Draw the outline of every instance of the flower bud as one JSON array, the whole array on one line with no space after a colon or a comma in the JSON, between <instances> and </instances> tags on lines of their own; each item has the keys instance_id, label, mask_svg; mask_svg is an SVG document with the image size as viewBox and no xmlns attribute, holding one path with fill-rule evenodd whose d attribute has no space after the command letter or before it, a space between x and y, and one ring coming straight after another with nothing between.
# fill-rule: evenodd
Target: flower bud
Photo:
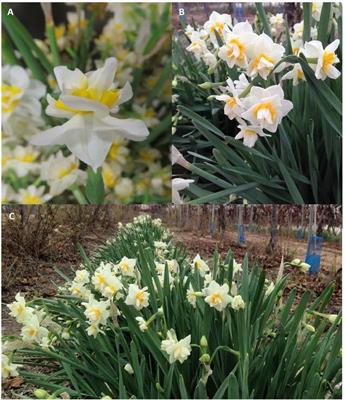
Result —
<instances>
[{"instance_id":1,"label":"flower bud","mask_svg":"<svg viewBox=\"0 0 345 400\"><path fill-rule=\"evenodd\" d=\"M35 397L39 399L47 399L49 395L49 394L46 390L42 389L36 389L34 392Z\"/></svg>"},{"instance_id":2,"label":"flower bud","mask_svg":"<svg viewBox=\"0 0 345 400\"><path fill-rule=\"evenodd\" d=\"M301 260L296 258L296 259L293 260L292 259L291 264L299 265L301 262Z\"/></svg>"},{"instance_id":3,"label":"flower bud","mask_svg":"<svg viewBox=\"0 0 345 400\"><path fill-rule=\"evenodd\" d=\"M208 343L206 338L204 334L200 340L200 346L204 348L207 348L208 347Z\"/></svg>"},{"instance_id":4,"label":"flower bud","mask_svg":"<svg viewBox=\"0 0 345 400\"><path fill-rule=\"evenodd\" d=\"M204 364L209 364L210 362L210 355L207 353L206 353L202 355L199 359L200 362Z\"/></svg>"},{"instance_id":5,"label":"flower bud","mask_svg":"<svg viewBox=\"0 0 345 400\"><path fill-rule=\"evenodd\" d=\"M309 271L310 267L310 265L304 262L300 264L300 267L301 271L305 273Z\"/></svg>"},{"instance_id":6,"label":"flower bud","mask_svg":"<svg viewBox=\"0 0 345 400\"><path fill-rule=\"evenodd\" d=\"M314 326L313 326L309 324L305 324L305 327L309 332L314 333L315 333L315 329Z\"/></svg>"},{"instance_id":7,"label":"flower bud","mask_svg":"<svg viewBox=\"0 0 345 400\"><path fill-rule=\"evenodd\" d=\"M124 367L124 369L127 373L132 375L133 373L134 375L134 371L131 365L132 364L127 363Z\"/></svg>"},{"instance_id":8,"label":"flower bud","mask_svg":"<svg viewBox=\"0 0 345 400\"><path fill-rule=\"evenodd\" d=\"M164 393L164 391L159 382L156 383L156 388L158 392L163 393Z\"/></svg>"},{"instance_id":9,"label":"flower bud","mask_svg":"<svg viewBox=\"0 0 345 400\"><path fill-rule=\"evenodd\" d=\"M337 317L337 314L329 314L328 313L327 318L332 324L336 321Z\"/></svg>"}]
</instances>

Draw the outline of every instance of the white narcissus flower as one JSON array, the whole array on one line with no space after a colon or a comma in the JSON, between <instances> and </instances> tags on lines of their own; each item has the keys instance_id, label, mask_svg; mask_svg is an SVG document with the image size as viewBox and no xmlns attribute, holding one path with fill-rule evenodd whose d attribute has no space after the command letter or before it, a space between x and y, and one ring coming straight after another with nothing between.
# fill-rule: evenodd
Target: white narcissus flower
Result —
<instances>
[{"instance_id":1,"label":"white narcissus flower","mask_svg":"<svg viewBox=\"0 0 345 400\"><path fill-rule=\"evenodd\" d=\"M210 36L211 41L215 47L218 47L218 43L215 31L217 32L220 38L223 39L226 32L230 32L230 28L232 27L232 20L231 15L227 14L220 14L214 10L210 16L208 21L204 23L204 28Z\"/></svg>"},{"instance_id":2,"label":"white narcissus flower","mask_svg":"<svg viewBox=\"0 0 345 400\"><path fill-rule=\"evenodd\" d=\"M263 79L267 79L268 76L273 69L276 64L281 60L285 50L283 46L279 44L274 43L270 37L264 33L260 35L248 45L247 54L249 60L249 64L247 69L247 73L250 77L254 77L259 74Z\"/></svg>"},{"instance_id":3,"label":"white narcissus flower","mask_svg":"<svg viewBox=\"0 0 345 400\"><path fill-rule=\"evenodd\" d=\"M336 79L342 74L334 65L340 61L335 53L340 43L339 39L337 39L331 43L324 49L322 43L317 40L313 40L309 42L305 43L305 47L301 51L307 59L316 59L318 63L309 63L310 67L315 71L315 77L318 79L324 80L328 77L332 79Z\"/></svg>"},{"instance_id":4,"label":"white narcissus flower","mask_svg":"<svg viewBox=\"0 0 345 400\"><path fill-rule=\"evenodd\" d=\"M1 355L2 371L2 375L1 373L2 379L5 379L11 377L15 377L19 375L17 368L22 366L23 365L15 364L11 363L8 356L4 354Z\"/></svg>"},{"instance_id":5,"label":"white narcissus flower","mask_svg":"<svg viewBox=\"0 0 345 400\"><path fill-rule=\"evenodd\" d=\"M130 363L127 363L124 367L124 369L128 374L133 375L134 373L133 367L132 367Z\"/></svg>"},{"instance_id":6,"label":"white narcissus flower","mask_svg":"<svg viewBox=\"0 0 345 400\"><path fill-rule=\"evenodd\" d=\"M37 80L31 79L30 78L27 72L23 67L16 65L12 66L6 64L2 69L2 125L6 133L13 134L12 124L16 125L19 122L15 121L18 117L22 121L26 121L26 124L40 118L41 114L41 104L39 100L45 95L46 91L44 84Z\"/></svg>"},{"instance_id":7,"label":"white narcissus flower","mask_svg":"<svg viewBox=\"0 0 345 400\"><path fill-rule=\"evenodd\" d=\"M269 296L273 291L275 287L274 283L272 281L269 286L267 288L265 292L265 296Z\"/></svg>"},{"instance_id":8,"label":"white narcissus flower","mask_svg":"<svg viewBox=\"0 0 345 400\"><path fill-rule=\"evenodd\" d=\"M299 85L298 84L302 81L306 81L303 70L300 64L299 63L295 63L297 64L294 64L292 69L284 75L282 76L281 80L285 80L292 79L293 81L293 86Z\"/></svg>"},{"instance_id":9,"label":"white narcissus flower","mask_svg":"<svg viewBox=\"0 0 345 400\"><path fill-rule=\"evenodd\" d=\"M204 277L207 271L208 272L210 270L208 266L204 260L203 261L198 253L193 260L192 265L193 271L198 271L201 276Z\"/></svg>"},{"instance_id":10,"label":"white narcissus flower","mask_svg":"<svg viewBox=\"0 0 345 400\"><path fill-rule=\"evenodd\" d=\"M242 103L238 96L231 96L227 94L223 94L215 96L215 99L221 101L225 102L224 110L224 114L227 115L230 120L231 120L238 117L244 110Z\"/></svg>"},{"instance_id":11,"label":"white narcissus flower","mask_svg":"<svg viewBox=\"0 0 345 400\"><path fill-rule=\"evenodd\" d=\"M321 2L312 2L312 16L316 21L320 21L320 19L323 3Z\"/></svg>"},{"instance_id":12,"label":"white narcissus flower","mask_svg":"<svg viewBox=\"0 0 345 400\"><path fill-rule=\"evenodd\" d=\"M242 265L241 263L237 263L235 259L233 261L233 275L235 275L239 272L242 272Z\"/></svg>"},{"instance_id":13,"label":"white narcissus flower","mask_svg":"<svg viewBox=\"0 0 345 400\"><path fill-rule=\"evenodd\" d=\"M245 303L242 298L241 295L235 295L231 300L231 306L234 310L238 311L238 310L246 308L245 307Z\"/></svg>"},{"instance_id":14,"label":"white narcissus flower","mask_svg":"<svg viewBox=\"0 0 345 400\"><path fill-rule=\"evenodd\" d=\"M242 122L237 126L240 130L240 131L235 137L236 141L237 140L243 139L243 144L248 147L250 147L250 148L254 146L259 136L263 137L266 136L271 136L266 134L265 134L260 126L251 125L247 125L244 120L238 119Z\"/></svg>"},{"instance_id":15,"label":"white narcissus flower","mask_svg":"<svg viewBox=\"0 0 345 400\"><path fill-rule=\"evenodd\" d=\"M137 310L141 310L141 309L149 306L149 293L147 292L148 288L146 287L145 287L141 289L135 284L130 284L128 289L128 293L127 297L125 301L126 304L134 306Z\"/></svg>"},{"instance_id":16,"label":"white narcissus flower","mask_svg":"<svg viewBox=\"0 0 345 400\"><path fill-rule=\"evenodd\" d=\"M40 155L40 152L36 150L32 146L16 146L13 152L13 158L8 160L6 164L6 169L10 168L14 170L18 177L23 177L30 173L37 173L39 170L39 166L38 159Z\"/></svg>"},{"instance_id":17,"label":"white narcissus flower","mask_svg":"<svg viewBox=\"0 0 345 400\"><path fill-rule=\"evenodd\" d=\"M197 295L193 288L192 284L190 282L189 287L189 289L187 289L187 301L194 307L192 308L196 308Z\"/></svg>"},{"instance_id":18,"label":"white narcissus flower","mask_svg":"<svg viewBox=\"0 0 345 400\"><path fill-rule=\"evenodd\" d=\"M134 192L134 186L132 180L129 178L125 177L118 180L115 185L114 191L116 198L120 199L122 201L126 201L130 199L133 196Z\"/></svg>"},{"instance_id":19,"label":"white narcissus flower","mask_svg":"<svg viewBox=\"0 0 345 400\"><path fill-rule=\"evenodd\" d=\"M33 309L29 307L29 309L26 305L26 302L24 297L19 293L17 293L15 297L15 301L7 305L10 311L10 315L15 318L18 323L23 323L24 320L26 316L32 313Z\"/></svg>"},{"instance_id":20,"label":"white narcissus flower","mask_svg":"<svg viewBox=\"0 0 345 400\"><path fill-rule=\"evenodd\" d=\"M273 15L269 18L270 24L276 27L284 23L283 13L278 13L275 15Z\"/></svg>"},{"instance_id":21,"label":"white narcissus flower","mask_svg":"<svg viewBox=\"0 0 345 400\"><path fill-rule=\"evenodd\" d=\"M130 276L135 277L135 268L137 260L136 259L132 259L125 257L124 256L121 260L116 266L118 268L122 275L126 276Z\"/></svg>"},{"instance_id":22,"label":"white narcissus flower","mask_svg":"<svg viewBox=\"0 0 345 400\"><path fill-rule=\"evenodd\" d=\"M94 327L98 327L100 325L105 325L110 314L109 310L110 306L109 301L96 301L92 294L87 302L83 302L82 304L85 308L84 314L89 321L90 325ZM91 335L91 333L88 334Z\"/></svg>"},{"instance_id":23,"label":"white narcissus flower","mask_svg":"<svg viewBox=\"0 0 345 400\"><path fill-rule=\"evenodd\" d=\"M171 364L178 361L182 364L189 356L191 352L191 335L189 335L183 339L178 342L175 331L171 328L167 333L167 339L163 340L161 344L161 349L166 352L169 356L169 363Z\"/></svg>"},{"instance_id":24,"label":"white narcissus flower","mask_svg":"<svg viewBox=\"0 0 345 400\"><path fill-rule=\"evenodd\" d=\"M302 22L296 23L293 27L293 32L292 37L293 41L298 41L301 45L302 48L303 42L304 22L305 21L300 21ZM311 29L310 34L312 39L315 39L317 36L317 28L315 27L311 27Z\"/></svg>"},{"instance_id":25,"label":"white narcissus flower","mask_svg":"<svg viewBox=\"0 0 345 400\"><path fill-rule=\"evenodd\" d=\"M20 204L32 204L30 205L37 204L42 204L50 200L52 196L49 194L44 194L45 188L44 186L36 187L35 185L31 185L24 189L23 188L19 189L18 193L16 197L16 202Z\"/></svg>"},{"instance_id":26,"label":"white narcissus flower","mask_svg":"<svg viewBox=\"0 0 345 400\"><path fill-rule=\"evenodd\" d=\"M194 180L190 179L177 178L173 178L171 184L172 182L172 202L175 204L183 204L183 202L179 193L179 191L183 190L187 188L188 188L191 183L194 183Z\"/></svg>"},{"instance_id":27,"label":"white narcissus flower","mask_svg":"<svg viewBox=\"0 0 345 400\"><path fill-rule=\"evenodd\" d=\"M103 67L84 75L79 69L71 70L64 66L55 67L54 71L61 93L59 99L55 100L52 96L48 95L47 99L49 104L46 110L47 114L54 117L67 118L67 122L62 125L51 128L34 136L31 140L32 144L45 146L50 145L66 145L75 156L96 170L104 161L113 141L125 138L136 141L144 140L148 136L149 132L144 122L140 120L130 119L115 119L111 114L117 113L121 104L129 100L132 96L132 90L130 84L126 83L123 89L118 89L114 81L117 64L116 58L108 58Z\"/></svg>"},{"instance_id":28,"label":"white narcissus flower","mask_svg":"<svg viewBox=\"0 0 345 400\"><path fill-rule=\"evenodd\" d=\"M248 21L245 22L241 22L235 25L232 31L225 34L224 45L220 48L218 53L218 57L226 62L230 69L236 65L242 68L247 68L247 57L246 52L247 46L258 36L253 32L252 27Z\"/></svg>"},{"instance_id":29,"label":"white narcissus flower","mask_svg":"<svg viewBox=\"0 0 345 400\"><path fill-rule=\"evenodd\" d=\"M88 300L91 294L91 291L84 286L84 284L79 282L73 281L71 284L71 286L69 288L70 293L74 296L78 297L84 300Z\"/></svg>"},{"instance_id":30,"label":"white narcissus flower","mask_svg":"<svg viewBox=\"0 0 345 400\"><path fill-rule=\"evenodd\" d=\"M221 286L215 281L213 281L204 289L205 298L205 302L209 304L210 307L214 308L219 311L223 311L227 306L230 302L232 298L229 294L229 287L226 283Z\"/></svg>"},{"instance_id":31,"label":"white narcissus flower","mask_svg":"<svg viewBox=\"0 0 345 400\"><path fill-rule=\"evenodd\" d=\"M208 51L209 52L204 53L202 57L203 60L207 66L211 68L215 66L216 66L217 62L215 55Z\"/></svg>"},{"instance_id":32,"label":"white narcissus flower","mask_svg":"<svg viewBox=\"0 0 345 400\"><path fill-rule=\"evenodd\" d=\"M40 324L39 320L37 316L33 314L31 314L31 315L24 319L24 325L22 328L21 332L21 336L24 342L41 344L39 343L41 343L43 339L47 337L49 332L48 331L45 327L40 326Z\"/></svg>"},{"instance_id":33,"label":"white narcissus flower","mask_svg":"<svg viewBox=\"0 0 345 400\"><path fill-rule=\"evenodd\" d=\"M116 270L114 269L117 267L110 263L101 263L100 267L97 268L92 278L92 282L97 290L101 292L105 297L110 298L115 296L117 300L122 297L121 291L123 287L121 282L115 275Z\"/></svg>"},{"instance_id":34,"label":"white narcissus flower","mask_svg":"<svg viewBox=\"0 0 345 400\"><path fill-rule=\"evenodd\" d=\"M50 187L50 194L53 196L58 196L74 184L81 185L85 184L87 177L86 172L79 169L79 160L72 154L67 157L63 155L62 151L48 157L50 158L41 164L41 178L47 182Z\"/></svg>"},{"instance_id":35,"label":"white narcissus flower","mask_svg":"<svg viewBox=\"0 0 345 400\"><path fill-rule=\"evenodd\" d=\"M82 284L86 284L89 283L90 277L90 272L85 269L81 269L83 270L77 270L75 276L74 281Z\"/></svg>"},{"instance_id":36,"label":"white narcissus flower","mask_svg":"<svg viewBox=\"0 0 345 400\"><path fill-rule=\"evenodd\" d=\"M208 51L205 40L201 38L199 32L195 31L191 34L190 38L191 42L189 46L185 49L188 51L194 54L199 61L203 55L208 52Z\"/></svg>"},{"instance_id":37,"label":"white narcissus flower","mask_svg":"<svg viewBox=\"0 0 345 400\"><path fill-rule=\"evenodd\" d=\"M143 332L145 332L148 328L148 326L144 318L139 316L135 318L138 323L139 327L139 329Z\"/></svg>"},{"instance_id":38,"label":"white narcissus flower","mask_svg":"<svg viewBox=\"0 0 345 400\"><path fill-rule=\"evenodd\" d=\"M16 194L13 188L9 185L3 182L1 184L1 203L3 204L7 204L13 201L15 201L16 197Z\"/></svg>"},{"instance_id":39,"label":"white narcissus flower","mask_svg":"<svg viewBox=\"0 0 345 400\"><path fill-rule=\"evenodd\" d=\"M244 103L247 109L247 111L242 114L241 117L251 122L253 125L258 126L271 132L276 132L278 125L284 116L288 114L293 107L292 102L284 99L284 91L278 84L265 89L253 86L248 96L244 99Z\"/></svg>"}]
</instances>

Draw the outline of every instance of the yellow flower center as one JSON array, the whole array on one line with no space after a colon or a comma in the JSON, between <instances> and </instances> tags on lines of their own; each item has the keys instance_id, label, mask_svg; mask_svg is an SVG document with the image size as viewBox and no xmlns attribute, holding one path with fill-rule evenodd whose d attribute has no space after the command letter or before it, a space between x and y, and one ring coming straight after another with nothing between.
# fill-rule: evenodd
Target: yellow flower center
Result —
<instances>
[{"instance_id":1,"label":"yellow flower center","mask_svg":"<svg viewBox=\"0 0 345 400\"><path fill-rule=\"evenodd\" d=\"M54 32L55 32L56 39L61 39L64 35L65 31L65 27L64 25L60 25L56 27L55 28Z\"/></svg>"},{"instance_id":2,"label":"yellow flower center","mask_svg":"<svg viewBox=\"0 0 345 400\"><path fill-rule=\"evenodd\" d=\"M20 316L23 312L24 311L24 307L20 304L18 305L17 305L16 309L16 313Z\"/></svg>"},{"instance_id":3,"label":"yellow flower center","mask_svg":"<svg viewBox=\"0 0 345 400\"><path fill-rule=\"evenodd\" d=\"M103 285L106 283L106 279L105 276L99 273L96 273L96 279L98 283L98 284Z\"/></svg>"},{"instance_id":4,"label":"yellow flower center","mask_svg":"<svg viewBox=\"0 0 345 400\"><path fill-rule=\"evenodd\" d=\"M256 131L255 131L251 129L247 129L244 131L244 135L248 135L252 136L253 135L257 135Z\"/></svg>"},{"instance_id":5,"label":"yellow flower center","mask_svg":"<svg viewBox=\"0 0 345 400\"><path fill-rule=\"evenodd\" d=\"M239 51L239 56L238 54L237 59L242 60L244 59L245 53L245 48L243 44L243 43L240 42L238 38L233 38L226 44L229 46L235 46L237 47ZM230 47L227 53L230 58L233 54L233 49L234 48Z\"/></svg>"},{"instance_id":6,"label":"yellow flower center","mask_svg":"<svg viewBox=\"0 0 345 400\"><path fill-rule=\"evenodd\" d=\"M31 163L35 161L37 159L38 155L39 154L27 153L26 154L15 156L16 160L23 162Z\"/></svg>"},{"instance_id":7,"label":"yellow flower center","mask_svg":"<svg viewBox=\"0 0 345 400\"><path fill-rule=\"evenodd\" d=\"M58 176L59 178L63 178L70 174L71 172L77 168L77 164L74 162L67 167L61 168L60 168L58 172Z\"/></svg>"},{"instance_id":8,"label":"yellow flower center","mask_svg":"<svg viewBox=\"0 0 345 400\"><path fill-rule=\"evenodd\" d=\"M100 319L101 315L101 310L100 312L99 308L95 307L91 307L90 310L89 310L91 314L94 314L92 315L96 318L94 319Z\"/></svg>"},{"instance_id":9,"label":"yellow flower center","mask_svg":"<svg viewBox=\"0 0 345 400\"><path fill-rule=\"evenodd\" d=\"M113 294L114 294L119 290L113 285L108 285L107 289Z\"/></svg>"},{"instance_id":10,"label":"yellow flower center","mask_svg":"<svg viewBox=\"0 0 345 400\"><path fill-rule=\"evenodd\" d=\"M29 327L28 331L28 335L31 337L33 337L37 336L37 329L36 329L33 327Z\"/></svg>"},{"instance_id":11,"label":"yellow flower center","mask_svg":"<svg viewBox=\"0 0 345 400\"><path fill-rule=\"evenodd\" d=\"M114 188L116 182L116 178L110 168L103 168L102 175L105 185L109 188Z\"/></svg>"},{"instance_id":12,"label":"yellow flower center","mask_svg":"<svg viewBox=\"0 0 345 400\"><path fill-rule=\"evenodd\" d=\"M217 293L213 293L215 294L210 295L210 302L212 305L220 303L222 300L221 296Z\"/></svg>"},{"instance_id":13,"label":"yellow flower center","mask_svg":"<svg viewBox=\"0 0 345 400\"><path fill-rule=\"evenodd\" d=\"M145 294L144 290L142 290L138 291L135 295L135 299L141 303L141 304L144 303L145 299Z\"/></svg>"},{"instance_id":14,"label":"yellow flower center","mask_svg":"<svg viewBox=\"0 0 345 400\"><path fill-rule=\"evenodd\" d=\"M23 92L23 90L19 87L15 85L8 85L4 83L2 83L2 111L6 113L8 112L12 112L19 103L19 98Z\"/></svg>"},{"instance_id":15,"label":"yellow flower center","mask_svg":"<svg viewBox=\"0 0 345 400\"><path fill-rule=\"evenodd\" d=\"M226 104L230 107L232 108L236 106L237 105L237 101L236 100L234 97L230 97L230 98L226 100Z\"/></svg>"},{"instance_id":16,"label":"yellow flower center","mask_svg":"<svg viewBox=\"0 0 345 400\"><path fill-rule=\"evenodd\" d=\"M270 102L264 102L256 105L253 110L253 113L256 118L258 118L259 114L260 111L264 111L265 110L269 112L271 119L273 122L276 118L276 110L272 103Z\"/></svg>"},{"instance_id":17,"label":"yellow flower center","mask_svg":"<svg viewBox=\"0 0 345 400\"><path fill-rule=\"evenodd\" d=\"M126 262L122 262L124 263L121 263L120 267L122 270L127 272L129 269L129 264Z\"/></svg>"},{"instance_id":18,"label":"yellow flower center","mask_svg":"<svg viewBox=\"0 0 345 400\"><path fill-rule=\"evenodd\" d=\"M336 56L334 52L328 51L325 50L323 53L323 58L322 69L326 72L328 71L329 67L333 64L336 59Z\"/></svg>"},{"instance_id":19,"label":"yellow flower center","mask_svg":"<svg viewBox=\"0 0 345 400\"><path fill-rule=\"evenodd\" d=\"M109 108L111 108L118 99L120 91L116 89L110 89L103 91L98 91L93 88L88 88L85 84L80 88L73 89L70 95L83 98L99 102L103 104ZM67 105L60 99L55 102L55 107L61 110L74 113L88 114L92 112L89 111L84 111L80 109L75 109Z\"/></svg>"},{"instance_id":20,"label":"yellow flower center","mask_svg":"<svg viewBox=\"0 0 345 400\"><path fill-rule=\"evenodd\" d=\"M196 260L194 263L195 268L200 269L202 268L202 262L200 260Z\"/></svg>"},{"instance_id":21,"label":"yellow flower center","mask_svg":"<svg viewBox=\"0 0 345 400\"><path fill-rule=\"evenodd\" d=\"M220 34L221 34L224 27L224 23L222 22L215 22L215 23L211 25L210 29L211 33L215 33L213 32L216 31Z\"/></svg>"},{"instance_id":22,"label":"yellow flower center","mask_svg":"<svg viewBox=\"0 0 345 400\"><path fill-rule=\"evenodd\" d=\"M266 55L263 53L262 53L256 57L251 63L251 65L253 69L258 68L259 65L262 60L262 59L273 65L274 64L274 60L270 57Z\"/></svg>"},{"instance_id":23,"label":"yellow flower center","mask_svg":"<svg viewBox=\"0 0 345 400\"><path fill-rule=\"evenodd\" d=\"M43 199L40 197L36 195L32 195L29 193L25 193L23 197L23 204L41 204L43 203Z\"/></svg>"},{"instance_id":24,"label":"yellow flower center","mask_svg":"<svg viewBox=\"0 0 345 400\"><path fill-rule=\"evenodd\" d=\"M298 80L302 80L304 76L303 70L299 69L297 71L297 78Z\"/></svg>"}]
</instances>

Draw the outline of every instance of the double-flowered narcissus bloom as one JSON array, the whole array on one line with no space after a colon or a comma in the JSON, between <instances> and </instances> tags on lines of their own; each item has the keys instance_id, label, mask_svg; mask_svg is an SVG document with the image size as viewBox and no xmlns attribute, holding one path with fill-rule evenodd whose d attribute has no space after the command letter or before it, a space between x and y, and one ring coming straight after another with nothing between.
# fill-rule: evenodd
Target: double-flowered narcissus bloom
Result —
<instances>
[{"instance_id":1,"label":"double-flowered narcissus bloom","mask_svg":"<svg viewBox=\"0 0 345 400\"><path fill-rule=\"evenodd\" d=\"M161 349L169 355L169 361L171 364L178 361L182 363L187 359L191 352L191 335L189 335L183 339L179 340L177 339L175 331L172 329L167 332L167 338L161 342Z\"/></svg>"},{"instance_id":2,"label":"double-flowered narcissus bloom","mask_svg":"<svg viewBox=\"0 0 345 400\"><path fill-rule=\"evenodd\" d=\"M55 117L69 119L63 124L49 129L36 135L31 139L31 143L37 145L66 145L75 156L96 170L104 161L113 141L120 139L128 139L136 141L144 140L150 133L143 121L134 119L119 119L112 116L119 111L119 106L133 97L131 86L128 81L121 90L114 80L118 61L113 57L106 60L103 67L85 74L78 69L70 70L64 66L55 67L54 71L58 86L61 92L57 100L50 95L47 96L48 106L46 110L47 115Z\"/></svg>"},{"instance_id":3,"label":"double-flowered narcissus bloom","mask_svg":"<svg viewBox=\"0 0 345 400\"><path fill-rule=\"evenodd\" d=\"M221 286L216 282L212 281L204 290L206 296L204 301L212 307L219 311L223 311L231 301L231 297L229 294L229 287L226 283Z\"/></svg>"}]
</instances>

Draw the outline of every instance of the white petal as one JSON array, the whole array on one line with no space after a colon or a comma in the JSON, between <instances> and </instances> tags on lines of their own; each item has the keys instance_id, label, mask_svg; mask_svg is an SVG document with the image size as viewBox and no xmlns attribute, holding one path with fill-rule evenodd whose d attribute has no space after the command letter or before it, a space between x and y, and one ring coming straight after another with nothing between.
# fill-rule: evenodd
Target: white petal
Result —
<instances>
[{"instance_id":1,"label":"white petal","mask_svg":"<svg viewBox=\"0 0 345 400\"><path fill-rule=\"evenodd\" d=\"M54 73L59 87L62 92L69 91L73 89L79 88L84 86L87 82L85 75L78 69L73 70L69 70L66 66L58 66L54 68Z\"/></svg>"},{"instance_id":2,"label":"white petal","mask_svg":"<svg viewBox=\"0 0 345 400\"><path fill-rule=\"evenodd\" d=\"M128 139L135 141L142 141L150 134L145 124L142 120L134 119L119 119L109 116L102 119L102 126L98 126L100 131L107 131L108 135L113 130L113 136L109 135L109 137L118 138L119 134Z\"/></svg>"},{"instance_id":3,"label":"white petal","mask_svg":"<svg viewBox=\"0 0 345 400\"><path fill-rule=\"evenodd\" d=\"M341 72L335 67L331 65L330 65L328 69L327 74L331 79L337 79L341 74Z\"/></svg>"},{"instance_id":4,"label":"white petal","mask_svg":"<svg viewBox=\"0 0 345 400\"><path fill-rule=\"evenodd\" d=\"M112 141L113 140L97 134L97 120L91 116L87 115L87 116L78 115L74 117L72 119L78 119L78 130L74 130L65 135L64 136L64 142L71 152L79 159L90 166L96 171L98 167L102 165L111 146Z\"/></svg>"},{"instance_id":5,"label":"white petal","mask_svg":"<svg viewBox=\"0 0 345 400\"><path fill-rule=\"evenodd\" d=\"M101 102L84 98L77 96L65 95L61 95L60 99L64 104L73 109L83 111L87 111L94 112L101 117L105 116L109 114L109 108L103 104Z\"/></svg>"},{"instance_id":6,"label":"white petal","mask_svg":"<svg viewBox=\"0 0 345 400\"><path fill-rule=\"evenodd\" d=\"M111 85L113 83L116 71L117 64L117 60L113 57L106 59L104 66L88 75L87 80L88 78L88 86L96 89L100 91L104 91L108 89Z\"/></svg>"},{"instance_id":7,"label":"white petal","mask_svg":"<svg viewBox=\"0 0 345 400\"><path fill-rule=\"evenodd\" d=\"M132 88L129 82L126 82L125 86L121 89L120 95L118 100L116 104L119 105L125 102L126 102L132 98L133 94Z\"/></svg>"}]
</instances>

